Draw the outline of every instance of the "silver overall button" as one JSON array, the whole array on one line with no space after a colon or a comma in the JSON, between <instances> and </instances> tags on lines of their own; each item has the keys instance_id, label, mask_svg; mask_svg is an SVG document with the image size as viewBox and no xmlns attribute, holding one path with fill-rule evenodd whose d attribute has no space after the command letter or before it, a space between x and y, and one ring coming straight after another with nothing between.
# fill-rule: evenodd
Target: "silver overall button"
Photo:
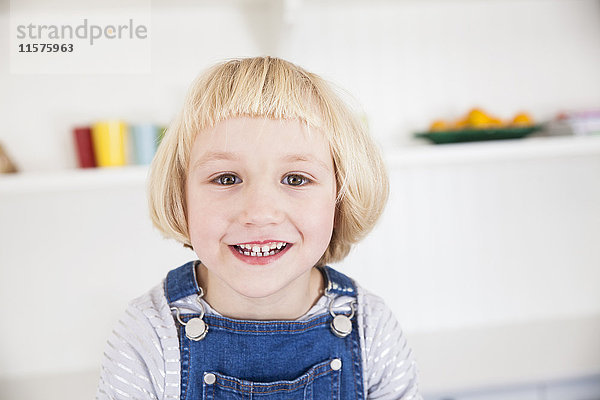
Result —
<instances>
[{"instance_id":1,"label":"silver overall button","mask_svg":"<svg viewBox=\"0 0 600 400\"><path fill-rule=\"evenodd\" d=\"M340 315L336 315L331 323L331 328L334 334L338 337L343 338L349 335L352 331L352 323L349 317L345 315L341 314Z\"/></svg>"},{"instance_id":2,"label":"silver overall button","mask_svg":"<svg viewBox=\"0 0 600 400\"><path fill-rule=\"evenodd\" d=\"M208 325L200 318L192 318L186 323L185 328L185 332L187 337L192 340L197 341L202 340L206 336L208 329Z\"/></svg>"},{"instance_id":3,"label":"silver overall button","mask_svg":"<svg viewBox=\"0 0 600 400\"><path fill-rule=\"evenodd\" d=\"M211 385L215 383L216 381L216 375L212 373L208 373L204 375L204 382L209 385Z\"/></svg>"},{"instance_id":4,"label":"silver overall button","mask_svg":"<svg viewBox=\"0 0 600 400\"><path fill-rule=\"evenodd\" d=\"M340 359L336 358L331 361L330 366L332 370L336 371L340 370L342 366L342 362Z\"/></svg>"}]
</instances>

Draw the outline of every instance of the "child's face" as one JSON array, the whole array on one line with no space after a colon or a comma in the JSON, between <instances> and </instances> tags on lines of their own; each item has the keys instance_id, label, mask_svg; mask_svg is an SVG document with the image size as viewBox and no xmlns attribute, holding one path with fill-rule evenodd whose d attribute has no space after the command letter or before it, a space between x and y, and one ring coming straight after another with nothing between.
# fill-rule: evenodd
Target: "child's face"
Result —
<instances>
[{"instance_id":1,"label":"child's face","mask_svg":"<svg viewBox=\"0 0 600 400\"><path fill-rule=\"evenodd\" d=\"M194 250L208 271L210 279L217 278L234 297L241 295L247 298L262 298L295 290L306 282L312 268L324 253L331 238L334 221L336 190L333 162L327 141L319 130L310 131L298 121L290 121L243 117L226 120L198 134L192 147L186 187L187 210L190 237Z\"/></svg>"}]
</instances>

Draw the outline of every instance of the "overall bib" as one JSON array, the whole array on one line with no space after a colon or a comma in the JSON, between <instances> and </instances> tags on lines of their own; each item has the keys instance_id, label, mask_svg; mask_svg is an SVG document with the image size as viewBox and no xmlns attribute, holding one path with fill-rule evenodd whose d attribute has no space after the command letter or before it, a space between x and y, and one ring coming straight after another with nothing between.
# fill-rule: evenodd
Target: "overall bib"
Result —
<instances>
[{"instance_id":1,"label":"overall bib","mask_svg":"<svg viewBox=\"0 0 600 400\"><path fill-rule=\"evenodd\" d=\"M180 347L181 381L181 400L300 400L323 400L327 399L360 400L364 399L363 376L359 336L353 305L351 315L341 314L335 315L331 310L302 321L267 321L237 320L215 315L191 314L181 314L175 307ZM169 303L194 294L203 294L196 281L195 270L196 262L190 262L169 272L165 284L165 294ZM331 300L336 295L356 297L356 288L350 278L328 267L319 268L327 284L325 293ZM207 329L202 337L188 337L187 329L193 319Z\"/></svg>"}]
</instances>

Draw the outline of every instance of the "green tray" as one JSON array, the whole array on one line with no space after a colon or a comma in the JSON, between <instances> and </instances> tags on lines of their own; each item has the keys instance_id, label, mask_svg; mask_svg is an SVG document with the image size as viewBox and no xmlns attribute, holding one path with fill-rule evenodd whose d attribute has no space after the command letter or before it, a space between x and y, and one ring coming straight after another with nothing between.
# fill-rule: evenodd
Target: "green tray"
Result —
<instances>
[{"instance_id":1,"label":"green tray","mask_svg":"<svg viewBox=\"0 0 600 400\"><path fill-rule=\"evenodd\" d=\"M428 139L436 144L441 144L465 142L477 141L494 140L515 139L522 138L532 133L541 129L542 125L533 125L533 126L509 128L479 129L470 129L446 131L432 131L415 133L415 137Z\"/></svg>"}]
</instances>

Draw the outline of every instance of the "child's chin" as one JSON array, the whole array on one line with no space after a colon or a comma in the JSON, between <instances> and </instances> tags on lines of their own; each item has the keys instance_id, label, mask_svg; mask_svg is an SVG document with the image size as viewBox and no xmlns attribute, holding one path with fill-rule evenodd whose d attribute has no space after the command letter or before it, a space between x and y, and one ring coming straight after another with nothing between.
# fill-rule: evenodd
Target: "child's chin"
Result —
<instances>
[{"instance_id":1,"label":"child's chin","mask_svg":"<svg viewBox=\"0 0 600 400\"><path fill-rule=\"evenodd\" d=\"M257 300L261 299L265 299L271 296L276 294L283 287L270 285L265 282L245 282L244 286L239 289L240 294L248 298Z\"/></svg>"}]
</instances>

